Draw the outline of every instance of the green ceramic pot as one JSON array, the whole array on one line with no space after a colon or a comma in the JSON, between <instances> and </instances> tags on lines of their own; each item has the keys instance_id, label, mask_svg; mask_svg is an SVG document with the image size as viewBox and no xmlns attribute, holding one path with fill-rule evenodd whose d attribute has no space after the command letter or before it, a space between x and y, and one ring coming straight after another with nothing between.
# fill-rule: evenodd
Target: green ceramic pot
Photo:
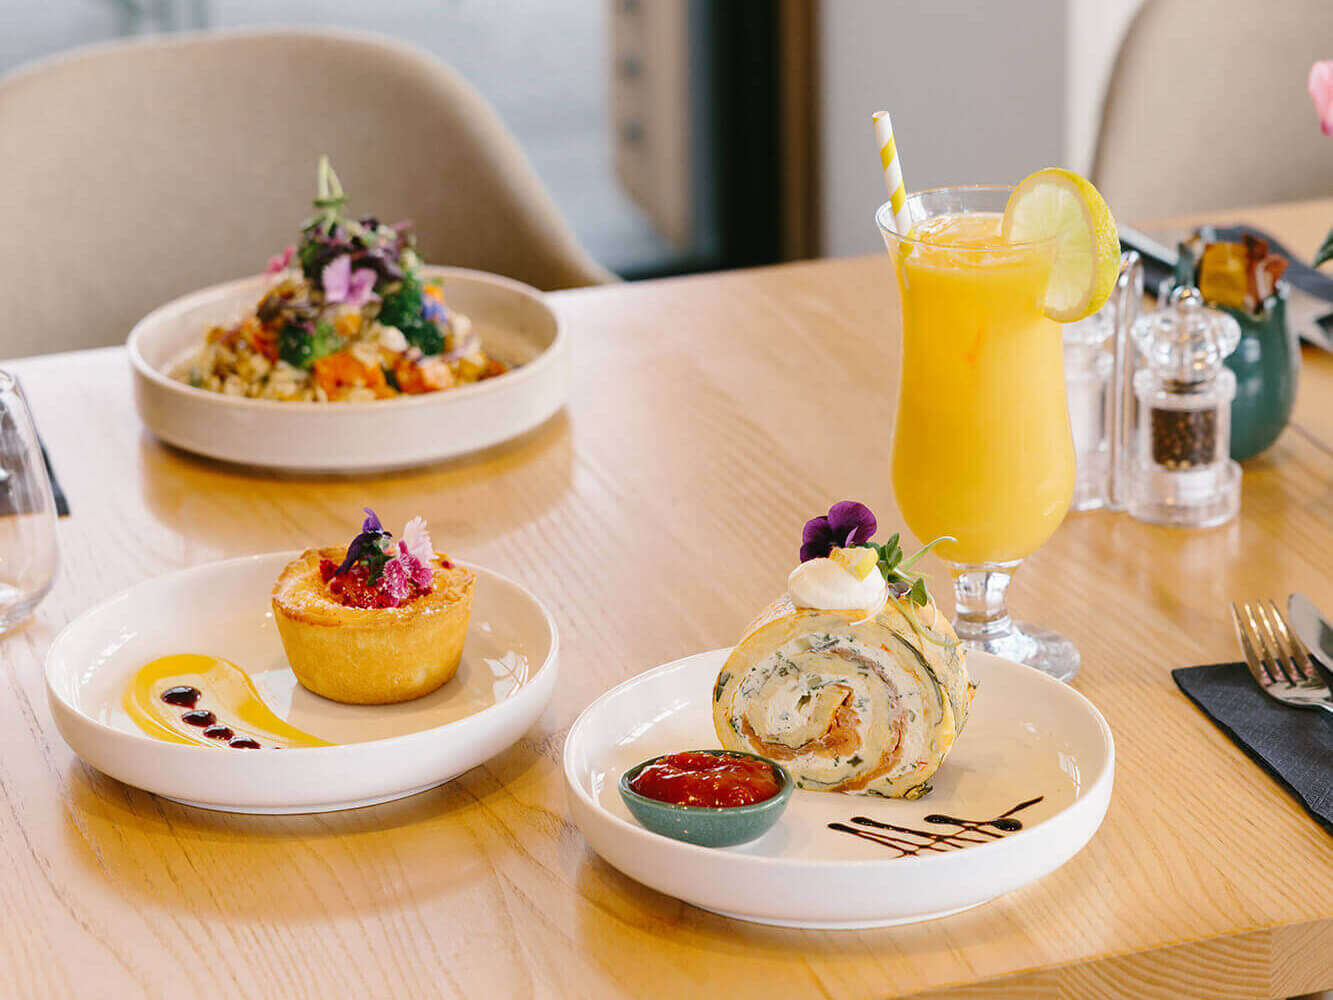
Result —
<instances>
[{"instance_id":1,"label":"green ceramic pot","mask_svg":"<svg viewBox=\"0 0 1333 1000\"><path fill-rule=\"evenodd\" d=\"M1235 351L1224 362L1236 374L1237 390L1232 404L1230 448L1232 458L1241 461L1254 457L1272 445L1290 420L1295 400L1300 362L1299 340L1287 322L1285 287L1265 301L1263 314L1257 316L1229 306L1213 306L1230 314L1240 324L1241 338Z\"/></svg>"},{"instance_id":2,"label":"green ceramic pot","mask_svg":"<svg viewBox=\"0 0 1333 1000\"><path fill-rule=\"evenodd\" d=\"M646 797L634 791L629 784L642 770L666 754L643 761L622 774L618 787L623 800L634 817L646 828L658 834L705 847L726 847L754 840L770 829L782 814L793 791L794 783L790 773L780 765L759 755L717 750L704 750L700 752L724 756L749 757L764 762L772 768L780 786L778 793L768 799L747 806L725 807L682 806Z\"/></svg>"}]
</instances>

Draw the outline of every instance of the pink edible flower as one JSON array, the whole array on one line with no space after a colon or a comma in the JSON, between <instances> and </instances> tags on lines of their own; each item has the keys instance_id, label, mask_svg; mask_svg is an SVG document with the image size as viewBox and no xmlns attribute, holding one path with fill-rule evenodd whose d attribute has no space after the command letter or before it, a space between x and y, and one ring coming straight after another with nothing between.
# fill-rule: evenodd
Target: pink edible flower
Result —
<instances>
[{"instance_id":1,"label":"pink edible flower","mask_svg":"<svg viewBox=\"0 0 1333 1000\"><path fill-rule=\"evenodd\" d=\"M401 558L394 558L385 563L380 580L381 591L397 601L405 600L411 593L411 588L408 572Z\"/></svg>"},{"instance_id":2,"label":"pink edible flower","mask_svg":"<svg viewBox=\"0 0 1333 1000\"><path fill-rule=\"evenodd\" d=\"M324 291L324 297L327 304L344 304L358 308L375 298L374 286L378 276L375 271L367 268L352 269L352 258L344 253L324 268L321 274L321 281Z\"/></svg>"},{"instance_id":3,"label":"pink edible flower","mask_svg":"<svg viewBox=\"0 0 1333 1000\"><path fill-rule=\"evenodd\" d=\"M433 585L433 572L428 563L419 559L408 550L405 542L399 541L399 554L394 561L402 564L412 582L425 591Z\"/></svg>"},{"instance_id":4,"label":"pink edible flower","mask_svg":"<svg viewBox=\"0 0 1333 1000\"><path fill-rule=\"evenodd\" d=\"M1327 136L1333 136L1333 60L1317 61L1312 65L1308 79L1308 90L1320 119L1322 132Z\"/></svg>"},{"instance_id":5,"label":"pink edible flower","mask_svg":"<svg viewBox=\"0 0 1333 1000\"><path fill-rule=\"evenodd\" d=\"M268 261L265 272L268 275L273 275L281 272L289 267L295 253L296 249L295 245L289 245L279 254L273 255Z\"/></svg>"},{"instance_id":6,"label":"pink edible flower","mask_svg":"<svg viewBox=\"0 0 1333 1000\"><path fill-rule=\"evenodd\" d=\"M428 532L425 520L418 515L405 524L400 543L405 551L424 564L428 564L434 557L434 551L432 542Z\"/></svg>"}]
</instances>

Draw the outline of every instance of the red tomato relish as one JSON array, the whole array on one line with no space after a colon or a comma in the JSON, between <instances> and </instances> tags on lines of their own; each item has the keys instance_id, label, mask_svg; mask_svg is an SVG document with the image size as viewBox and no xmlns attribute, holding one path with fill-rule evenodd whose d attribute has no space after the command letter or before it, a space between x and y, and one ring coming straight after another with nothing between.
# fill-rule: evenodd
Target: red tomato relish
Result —
<instances>
[{"instance_id":1,"label":"red tomato relish","mask_svg":"<svg viewBox=\"0 0 1333 1000\"><path fill-rule=\"evenodd\" d=\"M646 797L676 805L711 807L737 807L764 801L778 794L781 786L772 766L755 758L732 754L691 751L667 755L644 768L629 783L632 790Z\"/></svg>"},{"instance_id":2,"label":"red tomato relish","mask_svg":"<svg viewBox=\"0 0 1333 1000\"><path fill-rule=\"evenodd\" d=\"M330 594L344 606L363 609L378 609L403 606L434 590L430 587L422 588L409 580L410 593L402 599L395 598L370 582L368 569L361 565L355 565L342 574L336 573L337 565L330 559L322 557L319 568L322 580L329 588Z\"/></svg>"}]
</instances>

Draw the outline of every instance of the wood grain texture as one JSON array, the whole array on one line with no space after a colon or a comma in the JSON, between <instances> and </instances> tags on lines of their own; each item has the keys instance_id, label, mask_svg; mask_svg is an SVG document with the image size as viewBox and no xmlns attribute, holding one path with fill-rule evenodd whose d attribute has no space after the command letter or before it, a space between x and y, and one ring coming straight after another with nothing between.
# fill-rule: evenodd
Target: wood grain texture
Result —
<instances>
[{"instance_id":1,"label":"wood grain texture","mask_svg":"<svg viewBox=\"0 0 1333 1000\"><path fill-rule=\"evenodd\" d=\"M1333 609L1333 363L1309 353L1296 424L1246 469L1241 519L1213 531L1180 532L1101 512L1072 516L1015 580L1014 608L1073 637L1085 655L1077 686L1103 710L1117 736L1117 789L1104 826L1084 852L1046 879L972 911L925 924L876 931L814 932L752 926L703 912L632 882L596 858L567 819L559 765L564 734L579 710L611 684L671 658L729 643L786 580L804 520L844 496L863 499L894 524L887 451L895 396L896 298L888 259L864 258L564 293L551 298L575 339L575 384L569 409L526 437L469 459L376 480L284 479L208 463L162 447L143 431L132 409L127 361L118 349L39 359L17 366L74 512L60 524L64 563L58 584L29 625L0 640L0 901L0 997L176 997L187 984L216 996L645 997L699 994L742 998L997 997L1267 997L1333 986L1333 841L1175 689L1171 667L1235 658L1226 601L1299 589ZM126 787L83 766L57 736L44 701L42 657L59 627L111 592L172 569L235 555L342 540L364 503L394 524L421 512L444 548L521 580L548 601L563 631L562 680L549 712L516 747L435 792L356 812L299 817L243 817L192 810ZM1329 202L1247 215L1307 252L1333 215Z\"/></svg>"}]
</instances>

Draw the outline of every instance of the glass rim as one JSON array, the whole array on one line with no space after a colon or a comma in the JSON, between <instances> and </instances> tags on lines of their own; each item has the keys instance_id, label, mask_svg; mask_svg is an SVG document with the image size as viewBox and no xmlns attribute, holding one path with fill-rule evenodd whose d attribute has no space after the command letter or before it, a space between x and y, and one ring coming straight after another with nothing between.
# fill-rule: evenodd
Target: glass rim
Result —
<instances>
[{"instance_id":1,"label":"glass rim","mask_svg":"<svg viewBox=\"0 0 1333 1000\"><path fill-rule=\"evenodd\" d=\"M915 239L898 231L891 201L885 201L875 210L875 221L882 234L904 244L942 248L955 252L983 254L1011 251L1015 249L1041 248L1053 244L1056 240L1055 236L1037 240L1008 243L1001 247L981 248L959 247L929 240ZM1014 185L973 184L969 185L947 185L914 191L906 195L907 200L931 194L947 192L1001 192L1012 193L1015 189Z\"/></svg>"},{"instance_id":2,"label":"glass rim","mask_svg":"<svg viewBox=\"0 0 1333 1000\"><path fill-rule=\"evenodd\" d=\"M6 392L15 389L17 382L16 378L6 368L0 368L0 392Z\"/></svg>"}]
</instances>

